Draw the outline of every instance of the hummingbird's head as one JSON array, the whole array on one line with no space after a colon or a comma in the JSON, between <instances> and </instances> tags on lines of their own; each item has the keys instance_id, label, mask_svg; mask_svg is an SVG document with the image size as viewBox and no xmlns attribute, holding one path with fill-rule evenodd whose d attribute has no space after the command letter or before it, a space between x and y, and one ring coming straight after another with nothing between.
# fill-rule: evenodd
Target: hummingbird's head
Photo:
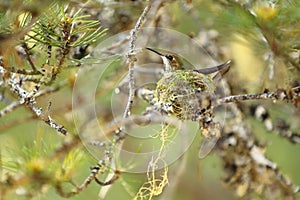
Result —
<instances>
[{"instance_id":1,"label":"hummingbird's head","mask_svg":"<svg viewBox=\"0 0 300 200\"><path fill-rule=\"evenodd\" d=\"M167 54L163 54L153 49L147 47L146 49L147 49L161 56L162 59L165 66L166 73L167 72L173 71L177 70L180 70L181 68L179 63L178 60L175 55Z\"/></svg>"}]
</instances>

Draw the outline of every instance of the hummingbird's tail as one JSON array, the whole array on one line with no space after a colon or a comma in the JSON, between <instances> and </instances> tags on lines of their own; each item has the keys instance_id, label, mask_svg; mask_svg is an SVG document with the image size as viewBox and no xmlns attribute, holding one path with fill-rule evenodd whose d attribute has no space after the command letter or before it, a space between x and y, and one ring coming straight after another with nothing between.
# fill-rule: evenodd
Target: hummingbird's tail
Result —
<instances>
[{"instance_id":1,"label":"hummingbird's tail","mask_svg":"<svg viewBox=\"0 0 300 200\"><path fill-rule=\"evenodd\" d=\"M221 75L221 76L228 72L230 68L231 60L228 60L228 61L220 65L213 67L201 69L195 70L193 70L199 73L207 75L207 74L211 74L217 72L219 72L217 73Z\"/></svg>"}]
</instances>

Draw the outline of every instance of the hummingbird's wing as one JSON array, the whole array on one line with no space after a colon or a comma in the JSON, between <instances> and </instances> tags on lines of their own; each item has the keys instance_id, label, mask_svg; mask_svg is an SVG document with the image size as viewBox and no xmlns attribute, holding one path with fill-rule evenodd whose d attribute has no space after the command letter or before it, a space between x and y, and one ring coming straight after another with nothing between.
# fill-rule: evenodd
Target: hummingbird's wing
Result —
<instances>
[{"instance_id":1,"label":"hummingbird's wing","mask_svg":"<svg viewBox=\"0 0 300 200\"><path fill-rule=\"evenodd\" d=\"M212 151L216 144L218 140L221 136L221 127L220 123L216 123L212 122L213 123L207 124L208 126L201 131L201 135L204 136L203 143L202 141L199 153L199 158L202 159L204 158Z\"/></svg>"},{"instance_id":2,"label":"hummingbird's wing","mask_svg":"<svg viewBox=\"0 0 300 200\"><path fill-rule=\"evenodd\" d=\"M212 78L215 79L215 77L220 76L218 75L222 76L229 71L231 62L231 60L228 60L228 61L220 65L213 67L201 69L193 70L199 73L207 75L210 74L217 72L219 72Z\"/></svg>"},{"instance_id":3,"label":"hummingbird's wing","mask_svg":"<svg viewBox=\"0 0 300 200\"><path fill-rule=\"evenodd\" d=\"M204 158L212 151L218 140L218 138L209 138L211 139L206 138L202 141L201 146L199 152L199 159L203 159Z\"/></svg>"}]
</instances>

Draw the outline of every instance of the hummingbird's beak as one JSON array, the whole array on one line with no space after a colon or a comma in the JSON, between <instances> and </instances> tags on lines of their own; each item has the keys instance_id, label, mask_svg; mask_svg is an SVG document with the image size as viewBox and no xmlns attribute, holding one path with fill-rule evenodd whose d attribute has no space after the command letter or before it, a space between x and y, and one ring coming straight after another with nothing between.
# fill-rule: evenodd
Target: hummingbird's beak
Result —
<instances>
[{"instance_id":1,"label":"hummingbird's beak","mask_svg":"<svg viewBox=\"0 0 300 200\"><path fill-rule=\"evenodd\" d=\"M161 56L166 56L161 53L151 48L147 47L146 48L146 49L151 51Z\"/></svg>"},{"instance_id":2,"label":"hummingbird's beak","mask_svg":"<svg viewBox=\"0 0 300 200\"><path fill-rule=\"evenodd\" d=\"M165 70L166 72L170 72L172 69L172 68L171 64L166 55L163 54L151 48L147 47L146 48L146 49L151 51L161 56L162 59L165 66Z\"/></svg>"}]
</instances>

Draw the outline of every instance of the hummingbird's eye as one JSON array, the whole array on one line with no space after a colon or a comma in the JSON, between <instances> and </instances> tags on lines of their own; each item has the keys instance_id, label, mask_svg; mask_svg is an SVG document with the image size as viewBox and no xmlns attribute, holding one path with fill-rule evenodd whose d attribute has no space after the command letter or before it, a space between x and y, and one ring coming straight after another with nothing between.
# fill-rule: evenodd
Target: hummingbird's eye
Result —
<instances>
[{"instance_id":1,"label":"hummingbird's eye","mask_svg":"<svg viewBox=\"0 0 300 200\"><path fill-rule=\"evenodd\" d=\"M166 58L171 61L175 58L171 55L167 55Z\"/></svg>"}]
</instances>

